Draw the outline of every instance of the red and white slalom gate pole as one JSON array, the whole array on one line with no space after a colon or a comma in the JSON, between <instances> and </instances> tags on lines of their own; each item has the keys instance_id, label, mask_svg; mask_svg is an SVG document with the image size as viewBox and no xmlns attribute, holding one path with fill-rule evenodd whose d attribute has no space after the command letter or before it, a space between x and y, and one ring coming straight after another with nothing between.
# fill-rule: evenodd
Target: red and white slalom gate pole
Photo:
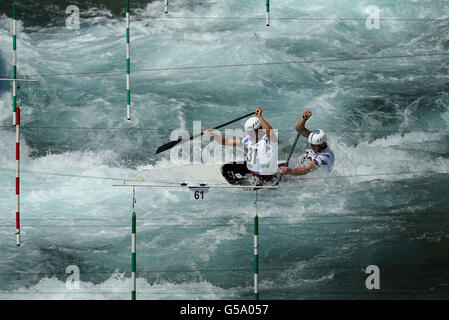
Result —
<instances>
[{"instance_id":1,"label":"red and white slalom gate pole","mask_svg":"<svg viewBox=\"0 0 449 320\"><path fill-rule=\"evenodd\" d=\"M20 164L19 160L20 150L20 109L18 106L16 109L16 126L15 124L16 130L16 234L16 245L20 247L20 218L19 195L19 190L20 182L19 178L20 168L19 164Z\"/></svg>"},{"instance_id":2,"label":"red and white slalom gate pole","mask_svg":"<svg viewBox=\"0 0 449 320\"><path fill-rule=\"evenodd\" d=\"M17 35L16 34L17 30L16 13L16 5L14 2L13 7L13 81L12 85L13 95L13 126L15 125L16 117L17 97L16 88L17 90L17 85L15 80L17 77L17 61L16 42Z\"/></svg>"}]
</instances>

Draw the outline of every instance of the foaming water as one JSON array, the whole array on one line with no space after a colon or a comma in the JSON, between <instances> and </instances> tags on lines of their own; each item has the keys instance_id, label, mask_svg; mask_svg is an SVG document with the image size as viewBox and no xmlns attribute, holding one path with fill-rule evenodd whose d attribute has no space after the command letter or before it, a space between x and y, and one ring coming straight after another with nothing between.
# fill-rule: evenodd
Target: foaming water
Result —
<instances>
[{"instance_id":1,"label":"foaming water","mask_svg":"<svg viewBox=\"0 0 449 320\"><path fill-rule=\"evenodd\" d=\"M0 297L3 300L13 299L20 300L53 300L74 300L125 300L130 298L129 287L130 279L125 277L123 273L111 274L111 277L102 283L96 285L90 282L80 281L79 286L75 288L71 287L64 282L59 280L55 277L49 278L45 277L39 280L37 284L29 288L18 289L13 291L5 292L0 291ZM136 282L140 289L137 297L142 300L159 300L168 299L173 300L180 299L184 300L189 299L202 300L209 299L213 300L224 299L231 299L235 298L235 294L230 290L225 290L215 287L206 281L195 283L186 283L180 284L165 282L154 284L150 284L144 279L138 278Z\"/></svg>"}]
</instances>

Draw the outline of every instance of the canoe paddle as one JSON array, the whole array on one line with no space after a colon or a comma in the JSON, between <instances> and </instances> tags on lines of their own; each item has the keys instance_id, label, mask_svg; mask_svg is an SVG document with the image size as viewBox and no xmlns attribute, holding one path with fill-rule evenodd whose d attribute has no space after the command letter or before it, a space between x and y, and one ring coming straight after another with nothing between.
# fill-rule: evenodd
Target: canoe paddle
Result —
<instances>
[{"instance_id":1,"label":"canoe paddle","mask_svg":"<svg viewBox=\"0 0 449 320\"><path fill-rule=\"evenodd\" d=\"M297 131L298 132L292 147L286 162L285 166L288 167L289 163L290 160L299 138L307 120L307 117L306 119L304 115L302 118L303 120L300 126L299 127L295 126L295 128ZM272 185L278 185L280 182L284 174L282 172L278 177L277 181Z\"/></svg>"},{"instance_id":2,"label":"canoe paddle","mask_svg":"<svg viewBox=\"0 0 449 320\"><path fill-rule=\"evenodd\" d=\"M179 137L178 140L171 141L157 148L156 153L157 154L158 154L165 151L170 149L177 145L191 140L195 138L203 135L203 131L201 133L190 137L188 140L183 140ZM214 129L218 129L228 125L245 118L255 113L253 112L250 113L245 115L231 121L225 123L213 128Z\"/></svg>"}]
</instances>

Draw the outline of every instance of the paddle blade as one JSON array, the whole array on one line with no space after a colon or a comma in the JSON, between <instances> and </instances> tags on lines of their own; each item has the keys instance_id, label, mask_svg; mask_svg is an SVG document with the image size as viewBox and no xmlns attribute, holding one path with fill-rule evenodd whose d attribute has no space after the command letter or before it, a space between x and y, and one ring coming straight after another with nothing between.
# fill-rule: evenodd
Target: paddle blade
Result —
<instances>
[{"instance_id":1,"label":"paddle blade","mask_svg":"<svg viewBox=\"0 0 449 320\"><path fill-rule=\"evenodd\" d=\"M157 154L172 148L183 140L180 138L176 141L171 141L168 143L161 146L156 150L156 154ZM212 129L218 129L235 122L240 120L253 114L255 113L253 112L252 112L248 114L240 117L231 121L225 123L215 127ZM203 136L203 132L201 132L201 133L194 136L191 136L190 139L191 140L199 136ZM184 140L187 141L189 140Z\"/></svg>"},{"instance_id":2,"label":"paddle blade","mask_svg":"<svg viewBox=\"0 0 449 320\"><path fill-rule=\"evenodd\" d=\"M179 139L175 141L171 141L157 148L156 153L157 154L158 154L172 148L176 145L182 141L182 139Z\"/></svg>"},{"instance_id":3,"label":"paddle blade","mask_svg":"<svg viewBox=\"0 0 449 320\"><path fill-rule=\"evenodd\" d=\"M282 178L283 174L279 172L278 172L276 176L276 181L271 185L274 186L278 186L280 182L280 181Z\"/></svg>"}]
</instances>

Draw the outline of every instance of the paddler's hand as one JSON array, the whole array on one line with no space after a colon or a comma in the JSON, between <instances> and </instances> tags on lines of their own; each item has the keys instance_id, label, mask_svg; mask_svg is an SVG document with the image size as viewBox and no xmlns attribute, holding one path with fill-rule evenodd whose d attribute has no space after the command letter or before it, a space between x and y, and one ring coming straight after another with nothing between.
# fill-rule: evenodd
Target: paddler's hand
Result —
<instances>
[{"instance_id":1,"label":"paddler's hand","mask_svg":"<svg viewBox=\"0 0 449 320\"><path fill-rule=\"evenodd\" d=\"M303 117L307 120L312 116L312 112L311 111L307 109L307 111L306 109L303 113Z\"/></svg>"},{"instance_id":2,"label":"paddler's hand","mask_svg":"<svg viewBox=\"0 0 449 320\"><path fill-rule=\"evenodd\" d=\"M210 135L208 136L213 136L213 133L210 131L213 129L210 128L206 128L208 129L203 130L203 134Z\"/></svg>"},{"instance_id":3,"label":"paddler's hand","mask_svg":"<svg viewBox=\"0 0 449 320\"><path fill-rule=\"evenodd\" d=\"M287 174L288 172L288 167L282 166L281 165L280 170L282 174Z\"/></svg>"},{"instance_id":4,"label":"paddler's hand","mask_svg":"<svg viewBox=\"0 0 449 320\"><path fill-rule=\"evenodd\" d=\"M262 114L262 109L259 107L257 107L254 112L257 116L261 116Z\"/></svg>"}]
</instances>

